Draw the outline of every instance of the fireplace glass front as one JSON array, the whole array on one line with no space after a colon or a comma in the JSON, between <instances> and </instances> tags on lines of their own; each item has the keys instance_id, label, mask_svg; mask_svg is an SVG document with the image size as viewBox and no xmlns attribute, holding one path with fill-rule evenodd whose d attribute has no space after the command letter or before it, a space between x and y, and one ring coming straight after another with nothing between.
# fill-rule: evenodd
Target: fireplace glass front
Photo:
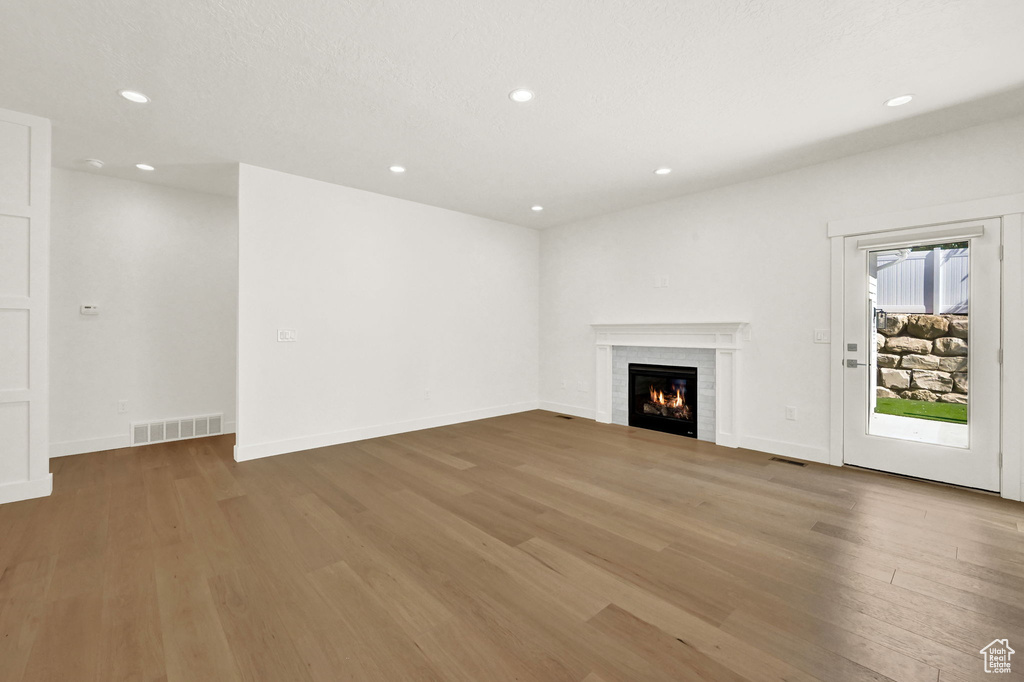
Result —
<instances>
[{"instance_id":1,"label":"fireplace glass front","mask_svg":"<svg viewBox=\"0 0 1024 682\"><path fill-rule=\"evenodd\" d=\"M680 367L640 364L630 364L628 373L629 425L644 428L697 438L697 369L692 367Z\"/></svg>"}]
</instances>

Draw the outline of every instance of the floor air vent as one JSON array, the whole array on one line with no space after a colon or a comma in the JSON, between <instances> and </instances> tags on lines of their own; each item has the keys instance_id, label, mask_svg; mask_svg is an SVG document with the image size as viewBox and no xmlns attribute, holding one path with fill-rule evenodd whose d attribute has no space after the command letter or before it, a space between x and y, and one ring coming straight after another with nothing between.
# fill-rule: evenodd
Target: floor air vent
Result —
<instances>
[{"instance_id":1,"label":"floor air vent","mask_svg":"<svg viewBox=\"0 0 1024 682\"><path fill-rule=\"evenodd\" d=\"M801 462L783 458L777 457L771 457L769 461L774 461L792 465L804 467L808 465L804 462Z\"/></svg>"},{"instance_id":2,"label":"floor air vent","mask_svg":"<svg viewBox=\"0 0 1024 682\"><path fill-rule=\"evenodd\" d=\"M219 414L131 424L132 446L164 442L222 434L223 416Z\"/></svg>"}]
</instances>

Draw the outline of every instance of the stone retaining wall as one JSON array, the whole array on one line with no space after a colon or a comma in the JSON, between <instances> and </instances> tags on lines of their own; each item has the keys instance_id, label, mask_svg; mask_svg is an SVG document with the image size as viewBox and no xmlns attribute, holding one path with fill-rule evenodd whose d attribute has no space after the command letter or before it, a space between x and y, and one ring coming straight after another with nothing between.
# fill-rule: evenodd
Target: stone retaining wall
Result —
<instances>
[{"instance_id":1,"label":"stone retaining wall","mask_svg":"<svg viewBox=\"0 0 1024 682\"><path fill-rule=\"evenodd\" d=\"M964 404L968 403L968 319L966 315L889 314L885 327L879 327L876 337L877 349L877 396L882 397Z\"/></svg>"}]
</instances>

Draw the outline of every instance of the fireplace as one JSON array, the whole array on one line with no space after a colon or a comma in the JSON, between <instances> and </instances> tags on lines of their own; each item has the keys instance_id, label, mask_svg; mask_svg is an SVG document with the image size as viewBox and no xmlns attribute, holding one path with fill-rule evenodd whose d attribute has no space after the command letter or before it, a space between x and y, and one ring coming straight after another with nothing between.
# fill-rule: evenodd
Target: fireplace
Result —
<instances>
[{"instance_id":1,"label":"fireplace","mask_svg":"<svg viewBox=\"0 0 1024 682\"><path fill-rule=\"evenodd\" d=\"M628 364L628 424L633 426L697 438L698 399L697 382L697 368L641 364Z\"/></svg>"}]
</instances>

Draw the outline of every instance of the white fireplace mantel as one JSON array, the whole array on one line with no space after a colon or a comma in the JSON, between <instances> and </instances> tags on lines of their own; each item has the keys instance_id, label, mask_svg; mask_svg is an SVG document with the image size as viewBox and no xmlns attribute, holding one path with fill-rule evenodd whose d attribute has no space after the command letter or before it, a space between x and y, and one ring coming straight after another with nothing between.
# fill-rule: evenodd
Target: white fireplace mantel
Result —
<instances>
[{"instance_id":1,"label":"white fireplace mantel","mask_svg":"<svg viewBox=\"0 0 1024 682\"><path fill-rule=\"evenodd\" d=\"M739 443L736 378L739 361L739 352L744 342L750 340L750 324L741 322L697 322L693 323L619 324L594 324L597 355L595 384L596 400L596 421L604 423L612 423L612 347L617 346L638 346L645 347L714 349L716 353L715 371L716 383L716 427L715 442L723 446L738 447Z\"/></svg>"}]
</instances>

